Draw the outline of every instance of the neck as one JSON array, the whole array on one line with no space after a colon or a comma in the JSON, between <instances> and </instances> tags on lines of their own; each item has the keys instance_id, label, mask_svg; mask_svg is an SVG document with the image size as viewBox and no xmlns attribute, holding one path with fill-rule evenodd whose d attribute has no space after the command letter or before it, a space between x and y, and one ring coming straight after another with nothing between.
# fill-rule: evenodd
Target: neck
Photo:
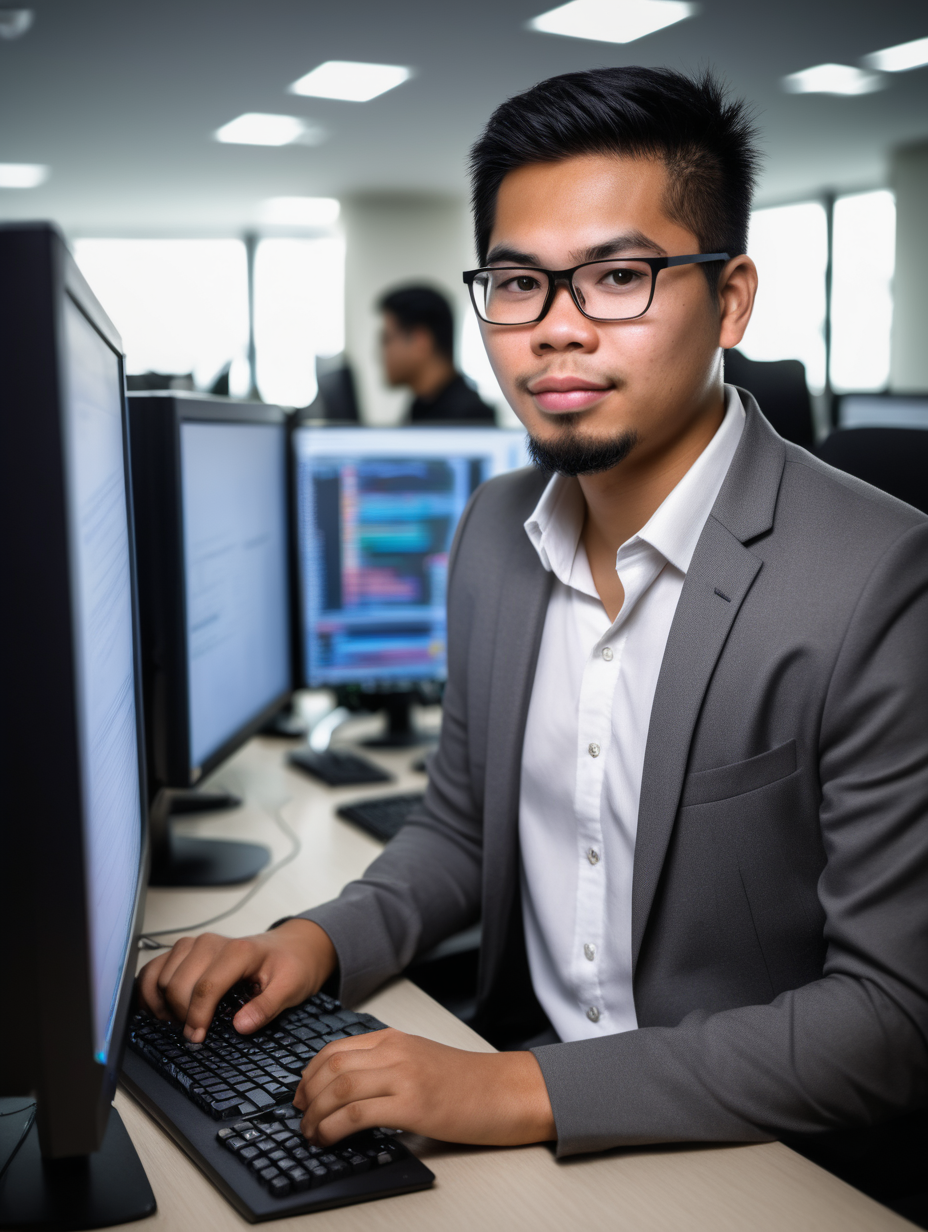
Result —
<instances>
[{"instance_id":1,"label":"neck","mask_svg":"<svg viewBox=\"0 0 928 1232\"><path fill-rule=\"evenodd\" d=\"M439 393L449 384L456 374L452 362L442 355L435 354L426 361L409 382L409 386L417 397L428 399L433 397Z\"/></svg>"},{"instance_id":2,"label":"neck","mask_svg":"<svg viewBox=\"0 0 928 1232\"><path fill-rule=\"evenodd\" d=\"M695 413L685 428L670 440L649 446L647 440L635 447L619 466L600 474L579 476L579 481L586 503L586 515L583 534L584 544L595 575L599 567L610 585L615 573L615 556L618 549L644 526L704 450L721 424L725 412L724 392L720 385L708 402Z\"/></svg>"}]
</instances>

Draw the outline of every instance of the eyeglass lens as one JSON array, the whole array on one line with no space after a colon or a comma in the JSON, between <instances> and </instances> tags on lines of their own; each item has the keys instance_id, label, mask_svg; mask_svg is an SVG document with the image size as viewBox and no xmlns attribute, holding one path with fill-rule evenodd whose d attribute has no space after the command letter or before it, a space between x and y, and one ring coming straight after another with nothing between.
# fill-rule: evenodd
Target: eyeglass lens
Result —
<instances>
[{"instance_id":1,"label":"eyeglass lens","mask_svg":"<svg viewBox=\"0 0 928 1232\"><path fill-rule=\"evenodd\" d=\"M618 320L638 316L646 310L651 292L652 272L649 264L626 260L611 260L586 265L575 271L572 280L579 304L588 315L601 319ZM507 269L481 271L474 280L473 289L478 312L488 322L496 324L519 324L532 322L541 314L549 291L550 281L548 275L538 269Z\"/></svg>"}]
</instances>

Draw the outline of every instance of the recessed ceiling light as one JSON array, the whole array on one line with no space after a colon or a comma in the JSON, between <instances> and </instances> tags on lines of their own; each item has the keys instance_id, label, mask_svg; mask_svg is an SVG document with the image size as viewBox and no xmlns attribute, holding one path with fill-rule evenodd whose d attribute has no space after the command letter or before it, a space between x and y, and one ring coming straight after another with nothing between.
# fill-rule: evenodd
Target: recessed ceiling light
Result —
<instances>
[{"instance_id":1,"label":"recessed ceiling light","mask_svg":"<svg viewBox=\"0 0 928 1232\"><path fill-rule=\"evenodd\" d=\"M527 24L530 29L560 35L616 43L631 42L693 15L698 9L698 5L680 0L569 0L571 1L533 18Z\"/></svg>"},{"instance_id":2,"label":"recessed ceiling light","mask_svg":"<svg viewBox=\"0 0 928 1232\"><path fill-rule=\"evenodd\" d=\"M786 76L782 80L783 90L793 93L817 93L837 95L857 95L869 93L883 88L887 82L878 75L850 66L832 63L818 65Z\"/></svg>"},{"instance_id":3,"label":"recessed ceiling light","mask_svg":"<svg viewBox=\"0 0 928 1232\"><path fill-rule=\"evenodd\" d=\"M0 37L9 40L17 39L26 33L32 26L34 19L34 10L21 8L1 8L0 13Z\"/></svg>"},{"instance_id":4,"label":"recessed ceiling light","mask_svg":"<svg viewBox=\"0 0 928 1232\"><path fill-rule=\"evenodd\" d=\"M398 86L411 77L412 69L400 66L342 61L326 61L289 86L290 92L300 95L361 102L368 101Z\"/></svg>"},{"instance_id":5,"label":"recessed ceiling light","mask_svg":"<svg viewBox=\"0 0 928 1232\"><path fill-rule=\"evenodd\" d=\"M325 227L334 224L340 214L340 204L337 199L320 197L276 197L265 200L262 204L261 213L263 221L273 224L306 226L311 227Z\"/></svg>"},{"instance_id":6,"label":"recessed ceiling light","mask_svg":"<svg viewBox=\"0 0 928 1232\"><path fill-rule=\"evenodd\" d=\"M0 188L28 189L40 186L49 176L50 168L44 165L7 163L0 163Z\"/></svg>"},{"instance_id":7,"label":"recessed ceiling light","mask_svg":"<svg viewBox=\"0 0 928 1232\"><path fill-rule=\"evenodd\" d=\"M887 48L863 57L863 62L873 69L890 72L906 71L928 64L928 37Z\"/></svg>"},{"instance_id":8,"label":"recessed ceiling light","mask_svg":"<svg viewBox=\"0 0 928 1232\"><path fill-rule=\"evenodd\" d=\"M290 116L259 113L245 113L216 130L214 136L219 142L268 146L280 146L306 140L307 132L312 132L314 127L309 125L302 119Z\"/></svg>"}]
</instances>

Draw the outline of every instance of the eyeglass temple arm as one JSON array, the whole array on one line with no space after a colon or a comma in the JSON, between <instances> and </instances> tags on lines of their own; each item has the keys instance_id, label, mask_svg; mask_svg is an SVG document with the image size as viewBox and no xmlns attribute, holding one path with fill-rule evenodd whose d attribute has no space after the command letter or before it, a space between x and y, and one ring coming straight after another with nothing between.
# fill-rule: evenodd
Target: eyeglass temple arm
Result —
<instances>
[{"instance_id":1,"label":"eyeglass temple arm","mask_svg":"<svg viewBox=\"0 0 928 1232\"><path fill-rule=\"evenodd\" d=\"M677 266L692 263L705 263L713 261L728 261L730 258L727 252L719 253L701 254L694 256L680 256L670 257L666 259L667 267Z\"/></svg>"}]
</instances>

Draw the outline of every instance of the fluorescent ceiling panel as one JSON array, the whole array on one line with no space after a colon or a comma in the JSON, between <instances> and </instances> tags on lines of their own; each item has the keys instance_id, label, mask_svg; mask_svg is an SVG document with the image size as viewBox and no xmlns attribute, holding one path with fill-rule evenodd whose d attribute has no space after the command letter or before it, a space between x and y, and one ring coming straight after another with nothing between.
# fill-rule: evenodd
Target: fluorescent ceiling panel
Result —
<instances>
[{"instance_id":1,"label":"fluorescent ceiling panel","mask_svg":"<svg viewBox=\"0 0 928 1232\"><path fill-rule=\"evenodd\" d=\"M863 62L873 69L890 72L906 71L928 64L928 36L882 50L863 57Z\"/></svg>"},{"instance_id":2,"label":"fluorescent ceiling panel","mask_svg":"<svg viewBox=\"0 0 928 1232\"><path fill-rule=\"evenodd\" d=\"M218 142L268 146L280 146L297 142L307 142L315 134L321 140L321 130L299 118L290 116L259 113L245 113L216 130L214 136Z\"/></svg>"},{"instance_id":3,"label":"fluorescent ceiling panel","mask_svg":"<svg viewBox=\"0 0 928 1232\"><path fill-rule=\"evenodd\" d=\"M527 24L530 29L564 36L616 43L631 42L693 15L698 9L697 4L676 0L571 0L569 2L533 18Z\"/></svg>"},{"instance_id":4,"label":"fluorescent ceiling panel","mask_svg":"<svg viewBox=\"0 0 928 1232\"><path fill-rule=\"evenodd\" d=\"M330 227L339 218L340 204L337 199L320 197L274 197L263 202L261 212L262 221L273 224L315 227Z\"/></svg>"},{"instance_id":5,"label":"fluorescent ceiling panel","mask_svg":"<svg viewBox=\"0 0 928 1232\"><path fill-rule=\"evenodd\" d=\"M2 8L0 12L0 38L11 40L21 37L31 28L34 20L34 10L22 8Z\"/></svg>"},{"instance_id":6,"label":"fluorescent ceiling panel","mask_svg":"<svg viewBox=\"0 0 928 1232\"><path fill-rule=\"evenodd\" d=\"M850 66L831 63L818 65L786 76L782 79L783 90L792 93L818 93L836 95L857 95L869 93L885 87L885 80L878 75Z\"/></svg>"},{"instance_id":7,"label":"fluorescent ceiling panel","mask_svg":"<svg viewBox=\"0 0 928 1232\"><path fill-rule=\"evenodd\" d=\"M366 102L402 84L412 75L411 68L399 66L342 61L326 61L292 84L289 88L290 92L301 95L359 102Z\"/></svg>"},{"instance_id":8,"label":"fluorescent ceiling panel","mask_svg":"<svg viewBox=\"0 0 928 1232\"><path fill-rule=\"evenodd\" d=\"M44 165L7 163L0 163L0 188L28 189L38 187L48 178L50 171L49 167Z\"/></svg>"}]
</instances>

